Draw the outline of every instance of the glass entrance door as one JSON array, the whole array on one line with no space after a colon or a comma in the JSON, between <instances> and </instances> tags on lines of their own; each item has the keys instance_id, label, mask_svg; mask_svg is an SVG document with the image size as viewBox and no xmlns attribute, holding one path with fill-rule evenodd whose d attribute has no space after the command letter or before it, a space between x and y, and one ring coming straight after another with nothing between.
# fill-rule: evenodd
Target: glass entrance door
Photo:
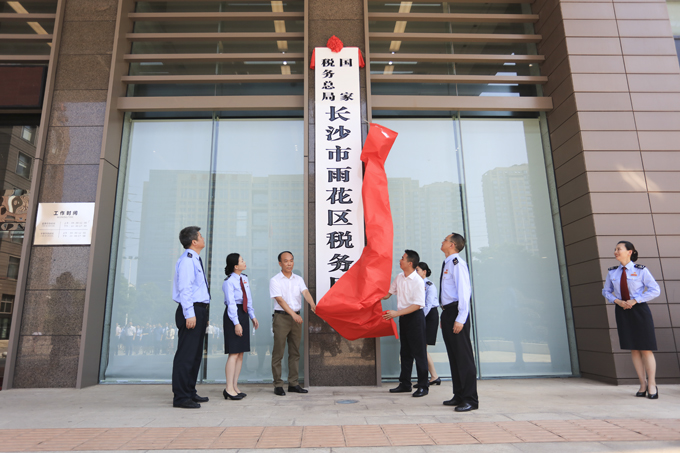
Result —
<instances>
[{"instance_id":1,"label":"glass entrance door","mask_svg":"<svg viewBox=\"0 0 680 453\"><path fill-rule=\"evenodd\" d=\"M375 121L396 131L399 135L385 165L388 180L394 228L394 248L393 279L400 271L397 261L406 248L416 250L433 271L430 279L439 291L441 263L445 257L440 250L441 241L452 232L462 233L468 240L463 255L470 269L473 288L471 312L475 353L480 377L539 376L572 375L571 358L557 249L562 246L554 228L556 207L551 207L547 172L553 171L545 164L539 119L385 119ZM399 342L393 337L381 338L382 377L395 379L399 374ZM440 377L451 377L446 349L439 330L437 345L427 347ZM383 303L384 309L397 309L394 297Z\"/></svg>"},{"instance_id":2,"label":"glass entrance door","mask_svg":"<svg viewBox=\"0 0 680 453\"><path fill-rule=\"evenodd\" d=\"M222 287L226 255L233 252L241 253L246 261L260 330L251 334L251 352L244 360L242 378L251 381L271 381L271 370L267 360L271 338L271 309L268 290L269 278L279 271L276 257L281 250L290 249L295 253L297 271L303 269L303 128L301 120L214 120L136 121L130 122L130 145L122 157L118 199L119 222L113 245L107 319L109 336L104 348L101 380L107 382L170 381L177 338L174 316L176 305L172 298L172 281L176 261L183 250L178 240L179 230L190 225L200 226L207 243L202 255L210 280L212 300L204 366L199 376L204 381L225 381L224 366L222 316L224 309Z\"/></svg>"}]
</instances>

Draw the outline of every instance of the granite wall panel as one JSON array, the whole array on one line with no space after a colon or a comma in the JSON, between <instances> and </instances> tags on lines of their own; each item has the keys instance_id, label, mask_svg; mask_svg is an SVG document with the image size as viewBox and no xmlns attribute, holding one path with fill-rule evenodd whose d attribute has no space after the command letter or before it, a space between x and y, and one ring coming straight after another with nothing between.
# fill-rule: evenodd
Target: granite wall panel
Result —
<instances>
[{"instance_id":1,"label":"granite wall panel","mask_svg":"<svg viewBox=\"0 0 680 453\"><path fill-rule=\"evenodd\" d=\"M613 306L605 306L601 291L607 268L615 264L613 249L618 240L627 239L635 243L640 252L639 262L647 266L660 283L662 295L649 303L654 316L660 348L657 354L660 382L680 382L679 350L673 335L674 319L680 318L680 310L674 300L680 299L680 246L670 245L680 243L680 108L680 70L664 1L535 0L532 8L539 16L535 32L551 37L537 46L546 59L541 71L551 79L558 71L557 80L545 84L546 92L560 101L547 116L556 174L561 215L582 375L612 383L632 383L637 380L628 352L619 350Z\"/></svg>"},{"instance_id":2,"label":"granite wall panel","mask_svg":"<svg viewBox=\"0 0 680 453\"><path fill-rule=\"evenodd\" d=\"M47 141L44 149L39 150L35 165L42 165L42 175L39 191L34 198L40 202L94 202L96 197L103 130L118 0L65 0L65 9L56 69L56 75L52 106L47 128ZM14 387L75 387L77 380L90 247L57 246L53 247L32 246L26 259L30 260L14 377Z\"/></svg>"}]
</instances>

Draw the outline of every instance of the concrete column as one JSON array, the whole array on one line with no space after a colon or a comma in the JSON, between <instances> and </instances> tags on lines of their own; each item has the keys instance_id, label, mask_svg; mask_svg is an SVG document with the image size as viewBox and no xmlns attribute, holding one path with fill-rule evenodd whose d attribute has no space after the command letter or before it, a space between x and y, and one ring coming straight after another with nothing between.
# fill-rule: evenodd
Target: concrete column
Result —
<instances>
[{"instance_id":1,"label":"concrete column","mask_svg":"<svg viewBox=\"0 0 680 453\"><path fill-rule=\"evenodd\" d=\"M648 267L662 288L662 296L650 302L659 349L656 355L658 367L657 380L661 383L680 382L680 202L680 70L664 0L630 1L594 1L536 0L532 9L541 16L535 31L544 37L537 50L547 57L541 72L549 77L546 94L552 96L555 108L548 114L548 118L565 244L580 365L582 376L618 384L635 383L637 379L628 351L620 351L613 306L606 304L601 292L608 267L618 264L612 256L618 240L630 240L640 252L639 263Z\"/></svg>"},{"instance_id":2,"label":"concrete column","mask_svg":"<svg viewBox=\"0 0 680 453\"><path fill-rule=\"evenodd\" d=\"M377 368L376 339L363 339L350 342L344 339L320 318L311 313L306 327L308 331L309 371L308 381L311 385L324 386L377 385ZM308 32L307 39L309 54L316 47L325 47L328 39L334 35L341 39L345 47L358 47L365 55L364 6L363 0L330 1L326 0L308 0ZM308 206L309 232L309 279L310 291L315 295L315 266L322 266L327 263L315 263L315 245L314 164L315 160L314 149L314 71L308 69L309 84L308 99L309 134L308 138L309 150L309 202ZM362 122L367 121L366 106L366 68L360 71L361 82Z\"/></svg>"}]
</instances>

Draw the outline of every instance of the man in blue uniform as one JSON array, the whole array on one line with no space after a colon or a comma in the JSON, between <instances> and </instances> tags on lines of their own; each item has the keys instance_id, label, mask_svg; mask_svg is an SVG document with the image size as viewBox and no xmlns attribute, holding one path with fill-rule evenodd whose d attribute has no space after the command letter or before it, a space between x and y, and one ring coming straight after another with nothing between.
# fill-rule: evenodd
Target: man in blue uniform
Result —
<instances>
[{"instance_id":1,"label":"man in blue uniform","mask_svg":"<svg viewBox=\"0 0 680 453\"><path fill-rule=\"evenodd\" d=\"M440 295L439 299L442 306L441 321L441 328L448 355L453 384L453 398L442 403L448 406L455 406L455 411L464 412L478 409L478 399L476 379L476 370L470 335L470 319L469 315L471 292L469 272L467 265L462 259L459 254L465 246L465 240L463 236L453 232L445 238L441 246L441 251L445 254L446 258L442 265L442 271L440 279Z\"/></svg>"},{"instance_id":2,"label":"man in blue uniform","mask_svg":"<svg viewBox=\"0 0 680 453\"><path fill-rule=\"evenodd\" d=\"M178 237L185 250L177 262L173 283L173 298L178 304L175 316L178 330L178 344L173 363L172 382L172 388L174 395L173 406L183 408L200 408L200 402L208 402L208 397L199 397L195 388L203 352L204 338L208 320L207 308L210 301L210 295L204 268L199 254L205 246L205 242L200 232L200 227L192 226L182 229Z\"/></svg>"}]
</instances>

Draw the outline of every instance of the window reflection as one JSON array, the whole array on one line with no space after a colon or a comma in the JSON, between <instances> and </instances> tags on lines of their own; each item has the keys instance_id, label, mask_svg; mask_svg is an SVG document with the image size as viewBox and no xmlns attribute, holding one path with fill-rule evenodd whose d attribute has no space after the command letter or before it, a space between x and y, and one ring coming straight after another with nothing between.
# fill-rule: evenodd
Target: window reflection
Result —
<instances>
[{"instance_id":1,"label":"window reflection","mask_svg":"<svg viewBox=\"0 0 680 453\"><path fill-rule=\"evenodd\" d=\"M485 377L536 375L570 375L571 368L560 276L539 124L537 119L513 120L478 120L464 119L460 122L464 161L469 224L468 253L472 255L471 263L475 320L479 353L480 374Z\"/></svg>"},{"instance_id":2,"label":"window reflection","mask_svg":"<svg viewBox=\"0 0 680 453\"><path fill-rule=\"evenodd\" d=\"M253 300L260 328L251 340L251 352L245 355L241 378L246 381L271 381L269 350L271 345L271 306L268 289L269 279L279 271L276 257L283 247L294 252L296 259L296 273L304 270L303 223L303 121L297 120L139 121L133 123L128 165L121 203L122 212L113 291L111 306L110 338L104 380L117 381L140 380L169 380L177 338L171 289L175 263L182 251L176 235L186 225L201 225L207 245L202 254L211 287L210 325L206 332L207 366L201 377L210 381L224 381L224 333L222 329L224 264L227 253L238 252L246 259Z\"/></svg>"},{"instance_id":3,"label":"window reflection","mask_svg":"<svg viewBox=\"0 0 680 453\"><path fill-rule=\"evenodd\" d=\"M455 122L450 119L389 119L383 118L375 121L399 133L398 137L385 164L394 229L394 239L392 279L401 272L398 261L405 249L413 249L419 253L421 260L428 263L432 271L430 279L439 290L441 263L444 257L440 250L441 240L453 231L463 232L462 187L457 156ZM381 369L384 378L394 378L400 374L399 353L399 341L392 337L382 337L381 342ZM448 360L443 341L439 333L436 346L428 348L440 376L450 376ZM383 309L396 309L396 297L383 301Z\"/></svg>"}]
</instances>

